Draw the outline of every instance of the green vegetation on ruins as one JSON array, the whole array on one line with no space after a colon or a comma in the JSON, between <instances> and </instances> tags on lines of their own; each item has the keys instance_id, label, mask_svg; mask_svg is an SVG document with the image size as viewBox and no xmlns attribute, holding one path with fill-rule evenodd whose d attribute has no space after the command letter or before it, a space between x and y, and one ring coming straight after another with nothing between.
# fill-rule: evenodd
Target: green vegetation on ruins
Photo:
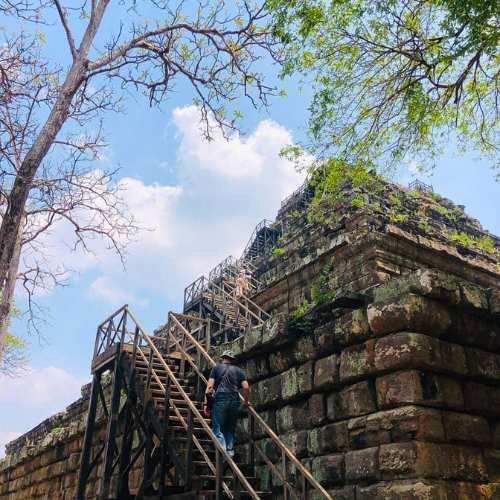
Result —
<instances>
[{"instance_id":1,"label":"green vegetation on ruins","mask_svg":"<svg viewBox=\"0 0 500 500\"><path fill-rule=\"evenodd\" d=\"M307 209L307 217L310 222L334 228L355 212L375 214L381 219L401 227L408 231L424 235L469 249L483 252L497 258L500 252L494 238L484 233L479 223L465 214L463 207L455 204L433 191L422 191L415 189L406 189L390 182L383 176L378 174L371 164L366 165L359 161L351 164L337 158L330 158L320 163L313 164L309 171L309 184L315 191ZM299 163L303 152L300 148L292 147L284 150L282 154L293 161ZM281 248L273 250L274 255L282 255Z\"/></svg>"},{"instance_id":2,"label":"green vegetation on ruins","mask_svg":"<svg viewBox=\"0 0 500 500\"><path fill-rule=\"evenodd\" d=\"M330 301L334 298L334 293L330 285L330 278L332 273L333 267L333 263L324 266L317 281L313 284L311 292L312 292L312 299L315 305L320 306Z\"/></svg>"},{"instance_id":3,"label":"green vegetation on ruins","mask_svg":"<svg viewBox=\"0 0 500 500\"><path fill-rule=\"evenodd\" d=\"M309 313L310 313L314 305L306 299L302 303L297 306L289 315L287 321L287 329L290 333L298 335L306 333L310 331L312 327L314 322Z\"/></svg>"}]
</instances>

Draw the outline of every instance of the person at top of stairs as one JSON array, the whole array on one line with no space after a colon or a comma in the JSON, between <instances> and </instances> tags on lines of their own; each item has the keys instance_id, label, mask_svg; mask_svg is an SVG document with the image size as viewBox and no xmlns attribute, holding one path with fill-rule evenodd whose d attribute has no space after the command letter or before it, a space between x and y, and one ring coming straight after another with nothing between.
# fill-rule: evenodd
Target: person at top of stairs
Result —
<instances>
[{"instance_id":1,"label":"person at top of stairs","mask_svg":"<svg viewBox=\"0 0 500 500\"><path fill-rule=\"evenodd\" d=\"M207 385L205 399L205 404L204 408L205 414L211 413L212 421L212 430L230 456L234 456L234 437L240 406L240 399L239 394L240 390L244 399L245 405L249 405L249 397L250 387L244 371L236 365L236 359L231 351L225 351L221 357L221 362L211 369Z\"/></svg>"},{"instance_id":2,"label":"person at top of stairs","mask_svg":"<svg viewBox=\"0 0 500 500\"><path fill-rule=\"evenodd\" d=\"M241 269L235 281L235 285L234 294L236 299L242 296L247 294L250 288L250 282L247 274L244 269Z\"/></svg>"}]
</instances>

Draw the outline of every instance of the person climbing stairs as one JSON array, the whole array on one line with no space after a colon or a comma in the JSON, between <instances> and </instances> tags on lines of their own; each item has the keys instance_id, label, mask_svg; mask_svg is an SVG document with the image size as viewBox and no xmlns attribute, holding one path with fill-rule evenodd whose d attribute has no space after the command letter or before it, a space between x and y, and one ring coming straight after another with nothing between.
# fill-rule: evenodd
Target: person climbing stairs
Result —
<instances>
[{"instance_id":1,"label":"person climbing stairs","mask_svg":"<svg viewBox=\"0 0 500 500\"><path fill-rule=\"evenodd\" d=\"M93 377L87 422L81 458L76 500L84 500L93 488L101 500L137 498L208 499L269 498L276 493L266 488L256 475L256 463L264 464L280 482L283 499L332 498L250 405L246 411L245 452L231 456L213 432L210 418L203 413L203 399L207 384L208 371L216 364L209 354L213 332L210 319L192 315L169 313L167 324L160 335L149 336L127 307L123 306L98 327L92 366ZM248 317L252 314L259 317L259 327L269 316L257 314L254 306L247 298L229 299L219 291L227 300L226 304L244 309ZM266 446L256 439L256 435L265 436ZM132 480L134 474L141 477L139 483ZM275 447L270 455L269 446Z\"/></svg>"}]
</instances>

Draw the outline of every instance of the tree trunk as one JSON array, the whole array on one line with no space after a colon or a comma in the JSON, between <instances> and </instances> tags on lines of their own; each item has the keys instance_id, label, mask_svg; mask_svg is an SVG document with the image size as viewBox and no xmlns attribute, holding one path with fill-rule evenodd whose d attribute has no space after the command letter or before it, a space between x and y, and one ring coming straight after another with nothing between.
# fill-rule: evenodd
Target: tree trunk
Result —
<instances>
[{"instance_id":1,"label":"tree trunk","mask_svg":"<svg viewBox=\"0 0 500 500\"><path fill-rule=\"evenodd\" d=\"M6 337L12 305L12 298L14 293L19 265L21 250L21 245L23 225L21 225L15 245L13 257L10 264L8 273L0 298L0 316L2 319L0 323L0 367L1 365L4 342Z\"/></svg>"},{"instance_id":2,"label":"tree trunk","mask_svg":"<svg viewBox=\"0 0 500 500\"><path fill-rule=\"evenodd\" d=\"M0 296L4 296L4 291L15 252L16 243L21 230L22 220L26 204L33 180L39 167L52 145L57 135L70 114L70 108L72 100L85 78L88 63L87 58L89 49L101 22L109 0L100 0L91 16L79 48L62 86L55 104L34 143L21 164L11 191L8 197L7 207L0 228ZM3 304L0 308L0 325L6 324L10 310L10 305ZM2 349L4 338L1 334L0 339L0 350Z\"/></svg>"}]
</instances>

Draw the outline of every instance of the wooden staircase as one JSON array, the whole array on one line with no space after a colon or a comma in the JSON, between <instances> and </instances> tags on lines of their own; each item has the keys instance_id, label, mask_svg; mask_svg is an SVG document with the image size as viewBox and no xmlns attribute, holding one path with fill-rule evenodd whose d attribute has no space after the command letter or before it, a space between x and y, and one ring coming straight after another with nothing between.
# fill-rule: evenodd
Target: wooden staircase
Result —
<instances>
[{"instance_id":1,"label":"wooden staircase","mask_svg":"<svg viewBox=\"0 0 500 500\"><path fill-rule=\"evenodd\" d=\"M173 358L163 357L185 394L189 397L189 401L185 399L175 386L170 389L170 401L180 415L167 411L165 402L164 389L169 383L169 374L162 364L156 361L154 363L154 371L158 379L152 379L150 370L147 361L139 360L136 365L136 373L144 387L149 387L147 395L153 402L156 414L161 421L168 420L169 439L179 456L184 456L191 452L192 468L192 498L207 499L217 498L216 484L218 476L211 469L206 459L207 455L215 463L216 451L215 445L211 439L207 437L204 427L198 422L194 422L192 428L193 435L198 441L202 448L189 450L189 437L186 433L186 423L189 427L190 402L202 413L202 403L197 400L193 383L188 378L180 376L180 361L177 356ZM239 469L244 471L246 478L255 489L255 493L261 498L270 498L271 492L259 490L258 480L254 475L252 467L236 457L235 462ZM222 464L224 470L221 477L223 481L231 491L236 491L235 478ZM252 498L249 493L244 491L240 493L241 498ZM211 418L203 418L207 425L211 425ZM147 355L151 353L149 349L142 350ZM190 498L184 492L182 498Z\"/></svg>"},{"instance_id":2,"label":"wooden staircase","mask_svg":"<svg viewBox=\"0 0 500 500\"><path fill-rule=\"evenodd\" d=\"M211 430L211 421L202 414L202 400L207 382L206 373L215 363L204 346L210 346L209 320L170 312L165 337L154 337L147 335L126 305L98 327L93 365L93 381L76 500L84 500L92 471L101 459L99 500L158 499L231 499L250 498L255 500L269 498L277 493L263 489L256 475L256 459L268 467L272 475L281 482L280 495L286 499L331 498L299 460L291 452L251 406L246 411L247 426L245 454L231 458ZM96 424L96 409L100 400L107 420L106 440L98 452L94 453L93 434ZM139 455L143 455L142 480L139 487L130 487L129 475ZM102 375L111 369L113 373L110 402L103 394ZM264 441L256 441L257 435L266 437ZM121 422L123 435L117 433ZM139 443L135 443L137 435L141 438Z\"/></svg>"},{"instance_id":3,"label":"wooden staircase","mask_svg":"<svg viewBox=\"0 0 500 500\"><path fill-rule=\"evenodd\" d=\"M237 313L239 312L234 306L234 302L229 300L221 295L213 294L210 292L205 292L202 297L213 307L218 311L225 320L228 325L234 326L245 331L249 326L249 320L244 315Z\"/></svg>"}]
</instances>

